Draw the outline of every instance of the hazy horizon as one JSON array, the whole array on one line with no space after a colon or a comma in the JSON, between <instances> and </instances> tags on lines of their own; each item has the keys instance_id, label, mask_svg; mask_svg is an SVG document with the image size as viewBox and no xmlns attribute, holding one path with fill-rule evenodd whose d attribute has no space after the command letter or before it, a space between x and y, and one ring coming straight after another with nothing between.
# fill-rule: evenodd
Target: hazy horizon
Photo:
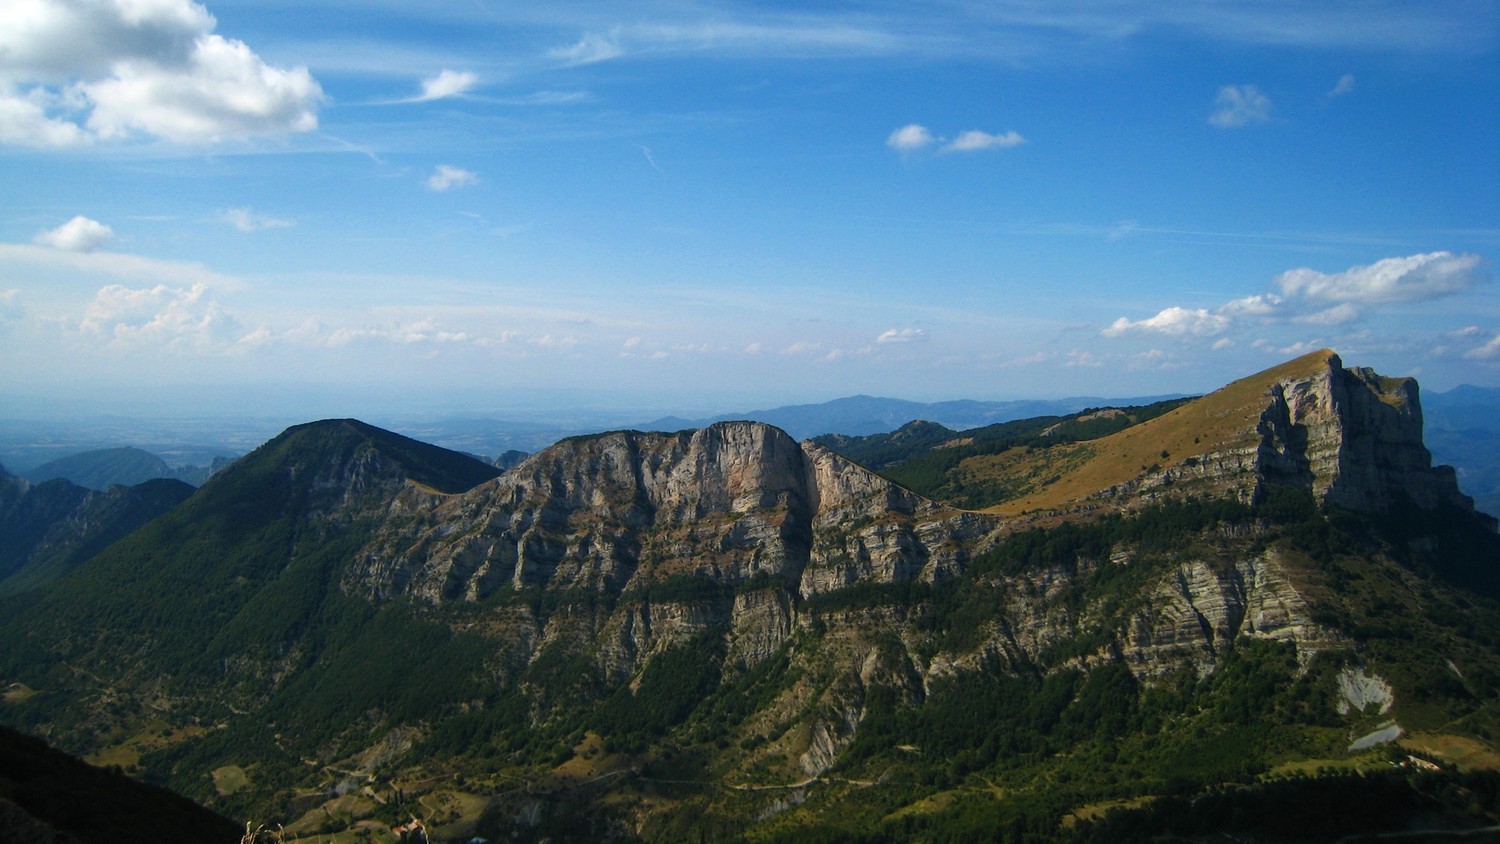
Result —
<instances>
[{"instance_id":1,"label":"hazy horizon","mask_svg":"<svg viewBox=\"0 0 1500 844\"><path fill-rule=\"evenodd\" d=\"M0 19L0 157L7 197L0 219L0 417L70 406L99 413L356 415L659 409L684 414L814 403L858 393L919 401L1141 396L1204 391L1317 347L1440 392L1465 383L1500 387L1500 304L1492 277L1500 224L1500 8L1493 4L1149 2L841 4L837 10L732 2L524 5L152 0L37 0Z\"/></svg>"}]
</instances>

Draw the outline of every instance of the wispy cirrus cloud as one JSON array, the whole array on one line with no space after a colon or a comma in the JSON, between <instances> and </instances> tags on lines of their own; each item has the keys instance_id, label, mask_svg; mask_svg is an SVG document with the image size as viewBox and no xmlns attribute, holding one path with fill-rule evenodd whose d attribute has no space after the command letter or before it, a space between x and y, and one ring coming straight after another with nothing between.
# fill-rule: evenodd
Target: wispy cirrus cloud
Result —
<instances>
[{"instance_id":1,"label":"wispy cirrus cloud","mask_svg":"<svg viewBox=\"0 0 1500 844\"><path fill-rule=\"evenodd\" d=\"M72 275L95 276L149 284L165 283L189 287L201 283L216 289L233 289L243 285L239 279L211 270L199 263L157 259L132 254L98 249L67 249L50 246L0 243L0 272L12 267L19 271L31 272L28 268L58 270Z\"/></svg>"},{"instance_id":2,"label":"wispy cirrus cloud","mask_svg":"<svg viewBox=\"0 0 1500 844\"><path fill-rule=\"evenodd\" d=\"M263 230L295 227L295 222L291 220L276 218L254 212L248 207L225 209L219 216L221 220L243 233L252 233Z\"/></svg>"},{"instance_id":3,"label":"wispy cirrus cloud","mask_svg":"<svg viewBox=\"0 0 1500 844\"><path fill-rule=\"evenodd\" d=\"M548 51L549 57L569 65L583 65L606 61L623 56L625 51L619 40L618 30L613 34L591 32L583 34L578 41L570 45L554 48Z\"/></svg>"},{"instance_id":4,"label":"wispy cirrus cloud","mask_svg":"<svg viewBox=\"0 0 1500 844\"><path fill-rule=\"evenodd\" d=\"M959 3L942 4L940 14L928 6L855 2L832 7L809 6L781 11L738 0L712 3L690 1L634 8L627 22L611 6L596 4L554 4L543 10L523 5L507 8L487 5L469 14L448 3L430 12L441 21L548 29L553 45L543 53L549 60L582 63L646 54L654 57L685 51L710 52L716 56L897 55L985 56L1003 61L1094 52L1165 33L1205 42L1312 49L1338 47L1413 52L1463 51L1488 44L1498 16L1487 0L1454 0L1439 4L1414 4L1400 0L1324 3L1271 2L1229 5L1218 0L1187 0L1165 5L1144 0Z\"/></svg>"},{"instance_id":5,"label":"wispy cirrus cloud","mask_svg":"<svg viewBox=\"0 0 1500 844\"><path fill-rule=\"evenodd\" d=\"M901 51L910 40L877 24L868 26L851 23L841 16L808 14L778 15L742 10L740 14L695 14L687 7L681 15L666 14L640 23L592 28L581 34L574 42L548 49L547 57L568 65L582 65L640 55L656 56L707 53L722 57L863 55Z\"/></svg>"},{"instance_id":6,"label":"wispy cirrus cloud","mask_svg":"<svg viewBox=\"0 0 1500 844\"><path fill-rule=\"evenodd\" d=\"M1346 73L1341 76L1333 87L1325 95L1329 99L1345 96L1354 92L1356 87L1356 80L1354 74Z\"/></svg>"}]
</instances>

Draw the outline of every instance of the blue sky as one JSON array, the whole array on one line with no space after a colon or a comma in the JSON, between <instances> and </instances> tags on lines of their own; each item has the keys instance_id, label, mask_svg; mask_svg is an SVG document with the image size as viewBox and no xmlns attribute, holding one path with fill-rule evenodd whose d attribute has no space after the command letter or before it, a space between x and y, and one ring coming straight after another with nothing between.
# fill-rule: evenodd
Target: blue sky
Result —
<instances>
[{"instance_id":1,"label":"blue sky","mask_svg":"<svg viewBox=\"0 0 1500 844\"><path fill-rule=\"evenodd\" d=\"M1121 396L1205 390L1314 347L1334 346L1349 363L1420 377L1428 389L1500 384L1500 306L1493 273L1500 237L1500 11L1496 2L953 2L910 4L567 3L111 0L19 0L0 12L0 414L25 415L59 407L104 411L364 413L415 409L491 411L548 405L691 411L746 409L865 393L914 399Z\"/></svg>"}]
</instances>

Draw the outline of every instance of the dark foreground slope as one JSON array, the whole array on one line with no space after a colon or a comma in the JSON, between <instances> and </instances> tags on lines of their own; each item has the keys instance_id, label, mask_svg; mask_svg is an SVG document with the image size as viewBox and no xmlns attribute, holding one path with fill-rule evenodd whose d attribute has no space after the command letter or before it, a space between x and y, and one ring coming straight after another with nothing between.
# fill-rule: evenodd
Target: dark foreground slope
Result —
<instances>
[{"instance_id":1,"label":"dark foreground slope","mask_svg":"<svg viewBox=\"0 0 1500 844\"><path fill-rule=\"evenodd\" d=\"M239 842L243 830L235 822L202 808L165 789L142 784L117 771L93 767L47 746L44 742L0 726L0 841L9 844L46 844L50 842L88 844L207 844Z\"/></svg>"},{"instance_id":2,"label":"dark foreground slope","mask_svg":"<svg viewBox=\"0 0 1500 844\"><path fill-rule=\"evenodd\" d=\"M1294 361L1102 439L1065 443L1085 477L1039 475L1016 512L968 512L936 504L820 446L750 422L672 434L621 432L563 440L498 478L469 460L345 420L293 428L209 483L193 498L25 601L0 602L0 680L12 685L0 714L77 751L105 755L225 811L310 836L363 826L379 835L418 816L440 840L697 840L1124 840L1156 830L1228 829L1279 840L1249 818L1286 778L1331 800L1347 787L1390 796L1381 815L1335 804L1318 815L1324 832L1386 831L1414 821L1487 825L1499 810L1482 771L1500 764L1500 616L1492 590L1500 540L1422 448L1415 384L1352 370L1328 353ZM997 471L1062 455L1028 445ZM1213 796L1233 793L1248 801L1215 822Z\"/></svg>"}]
</instances>

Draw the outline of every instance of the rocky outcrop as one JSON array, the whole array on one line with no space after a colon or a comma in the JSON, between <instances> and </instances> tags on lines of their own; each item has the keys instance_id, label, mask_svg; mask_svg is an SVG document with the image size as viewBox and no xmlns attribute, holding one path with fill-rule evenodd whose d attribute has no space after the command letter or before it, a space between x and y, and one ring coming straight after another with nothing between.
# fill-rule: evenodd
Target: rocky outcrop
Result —
<instances>
[{"instance_id":1,"label":"rocky outcrop","mask_svg":"<svg viewBox=\"0 0 1500 844\"><path fill-rule=\"evenodd\" d=\"M1323 649L1350 646L1346 638L1313 622L1307 600L1296 586L1279 551L1270 548L1256 556L1188 560L1177 565L1145 596L1141 607L1129 616L1119 647L1119 655L1137 676L1150 677L1190 664L1203 674L1211 671L1224 650L1241 637L1293 642L1304 662Z\"/></svg>"},{"instance_id":2,"label":"rocky outcrop","mask_svg":"<svg viewBox=\"0 0 1500 844\"><path fill-rule=\"evenodd\" d=\"M1311 488L1318 500L1352 511L1379 513L1407 503L1429 510L1449 504L1473 512L1472 499L1460 494L1452 467L1435 467L1422 439L1422 418L1417 381L1410 378L1386 378L1367 368L1344 368L1337 354L1328 353L1325 367L1308 378L1279 382L1271 387L1268 404L1257 429L1261 436L1258 478L1261 484L1288 483Z\"/></svg>"},{"instance_id":3,"label":"rocky outcrop","mask_svg":"<svg viewBox=\"0 0 1500 844\"><path fill-rule=\"evenodd\" d=\"M753 580L808 594L854 583L940 578L960 568L967 543L993 527L993 519L973 514L953 514L814 443L799 444L778 429L760 423L732 422L674 434L619 432L562 441L493 481L423 512L412 512L404 529L384 536L346 580L345 588L373 595L413 594L431 602L481 599L500 589L548 588L627 593L700 576L731 590Z\"/></svg>"},{"instance_id":4,"label":"rocky outcrop","mask_svg":"<svg viewBox=\"0 0 1500 844\"><path fill-rule=\"evenodd\" d=\"M727 663L753 669L791 642L809 619L806 601L855 585L945 581L963 574L972 556L1016 526L999 516L946 509L811 441L799 443L775 427L750 422L719 423L697 431L646 433L629 431L571 438L529 458L504 475L457 496L437 495L411 484L391 508L400 517L344 572L343 589L375 598L409 595L435 606L546 592L555 596L593 595L586 609L513 611L514 629L505 634L523 660L553 645L589 655L606 677L627 680L655 654L707 631L724 632ZM1345 367L1331 351L1305 357L1236 383L1184 409L1201 421L1160 420L1188 431L1177 443L1207 439L1196 454L1105 493L1117 503L1184 495L1232 495L1250 503L1265 497L1277 486L1309 489L1320 502L1360 512L1384 512L1405 504L1472 509L1448 469L1434 468L1421 440L1421 411L1415 382ZM1305 662L1319 651L1351 646L1340 633L1314 623L1293 567L1275 547L1179 558L1141 589L1124 610L1079 608L1067 599L1094 567L1132 565L1133 550L1119 546L1107 558L1036 567L1006 576L1002 608L979 648L916 660L923 686L952 672L970 671L995 654L1014 666L1046 664L1085 631L1106 631L1104 649L1075 657L1080 666L1101 660L1122 660L1140 679L1190 667L1210 673L1239 637L1290 641ZM831 701L806 769L820 769L821 756L848 739L859 721L858 694ZM1125 432L1166 453L1153 433ZM1254 537L1222 537L1232 547L1247 549ZM358 477L341 477L337 486L357 490Z\"/></svg>"},{"instance_id":5,"label":"rocky outcrop","mask_svg":"<svg viewBox=\"0 0 1500 844\"><path fill-rule=\"evenodd\" d=\"M1338 674L1336 680L1338 695L1335 707L1340 714L1359 713L1372 710L1381 715L1389 714L1395 704L1390 684L1377 675L1371 675L1362 667L1345 666Z\"/></svg>"},{"instance_id":6,"label":"rocky outcrop","mask_svg":"<svg viewBox=\"0 0 1500 844\"><path fill-rule=\"evenodd\" d=\"M1108 501L1111 507L1184 496L1235 497L1248 503L1264 500L1276 486L1309 490L1319 503L1363 513L1385 513L1408 505L1427 510L1451 506L1473 513L1473 500L1459 492L1454 469L1435 465L1424 443L1418 385L1414 379L1383 377L1366 368L1344 368L1338 355L1325 349L1235 383L1161 418L1097 442L1101 455L1134 448L1143 464L1156 458L1153 453L1175 439L1171 464L1144 466L1141 473L1080 497L1084 509ZM1184 429L1193 433L1190 447L1184 441ZM1208 437L1200 445L1199 429Z\"/></svg>"}]
</instances>

